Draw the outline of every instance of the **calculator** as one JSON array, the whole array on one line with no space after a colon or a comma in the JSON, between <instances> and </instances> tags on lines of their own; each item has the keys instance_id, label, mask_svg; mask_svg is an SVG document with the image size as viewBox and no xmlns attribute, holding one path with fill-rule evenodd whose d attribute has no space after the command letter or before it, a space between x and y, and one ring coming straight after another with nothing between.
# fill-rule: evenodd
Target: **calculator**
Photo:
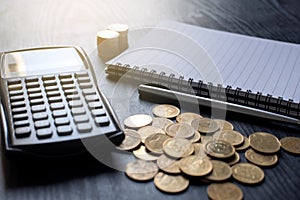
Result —
<instances>
[{"instance_id":1,"label":"calculator","mask_svg":"<svg viewBox=\"0 0 300 200\"><path fill-rule=\"evenodd\" d=\"M81 139L89 139L99 141L99 138L108 139L117 146L123 140L124 136L116 116L112 108L102 92L97 86L95 74L87 55L82 48L73 46L55 46L20 50L1 53L1 59L0 78L1 85L0 89L1 93L1 120L2 144L7 154L19 155L19 154L42 157L56 157L70 155L75 155L84 151L84 146ZM95 145L101 146L101 142Z\"/></svg>"}]
</instances>

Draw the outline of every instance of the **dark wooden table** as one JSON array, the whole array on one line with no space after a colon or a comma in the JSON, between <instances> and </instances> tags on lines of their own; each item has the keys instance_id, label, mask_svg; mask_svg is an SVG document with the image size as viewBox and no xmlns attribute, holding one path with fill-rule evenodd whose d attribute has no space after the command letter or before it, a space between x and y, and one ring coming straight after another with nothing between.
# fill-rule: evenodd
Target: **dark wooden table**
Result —
<instances>
[{"instance_id":1,"label":"dark wooden table","mask_svg":"<svg viewBox=\"0 0 300 200\"><path fill-rule=\"evenodd\" d=\"M96 32L111 23L119 22L128 24L133 29L153 26L163 19L175 20L205 27L221 30L300 44L300 2L296 0L279 1L273 0L226 0L214 0L210 1L200 0L167 0L163 1L155 0L108 0L64 1L12 0L10 1L1 1L0 12L0 51L4 51L37 46L70 44L82 46L91 57L95 57L96 45ZM0 199L6 200L19 199L130 199L208 199L206 192L207 185L197 181L193 182L187 191L176 195L165 194L157 190L152 181L144 183L135 182L127 178L123 172L111 168L90 157L69 161L28 162L18 163L12 162L2 155L0 168ZM265 180L261 185L249 186L234 182L240 186L244 193L245 199L300 199L300 193L300 157L289 154L282 150L278 153L279 163L275 167L264 169L265 175ZM229 115L227 120L233 123L236 129L247 136L256 131L263 131L273 133L279 138L287 136L299 136L299 127L251 119L234 115ZM149 109L153 104L139 99L134 86L130 86L133 92L129 100L130 113L149 113ZM110 89L115 83L104 79L103 67L96 59L92 58L94 66L98 66L99 84L107 95L111 96ZM122 122L124 117L121 112L119 117ZM242 161L246 161L243 154Z\"/></svg>"}]
</instances>

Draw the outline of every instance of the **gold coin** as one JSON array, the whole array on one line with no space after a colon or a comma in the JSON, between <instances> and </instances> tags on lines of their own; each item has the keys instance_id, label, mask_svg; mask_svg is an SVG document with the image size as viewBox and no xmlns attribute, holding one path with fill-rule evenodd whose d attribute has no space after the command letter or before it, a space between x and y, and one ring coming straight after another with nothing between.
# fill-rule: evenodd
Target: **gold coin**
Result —
<instances>
[{"instance_id":1,"label":"gold coin","mask_svg":"<svg viewBox=\"0 0 300 200\"><path fill-rule=\"evenodd\" d=\"M170 175L160 172L155 176L154 181L154 183L157 188L162 191L170 193L176 193L181 192L188 188L189 184L189 180L184 177L180 175Z\"/></svg>"},{"instance_id":2,"label":"gold coin","mask_svg":"<svg viewBox=\"0 0 300 200\"><path fill-rule=\"evenodd\" d=\"M150 153L152 152L148 152L145 147L146 146L141 145L140 148L134 151L133 152L134 156L139 159L147 161L154 161L158 159L158 156L153 154Z\"/></svg>"},{"instance_id":3,"label":"gold coin","mask_svg":"<svg viewBox=\"0 0 300 200\"><path fill-rule=\"evenodd\" d=\"M240 157L239 153L235 152L233 156L230 157L223 160L225 162L231 166L239 162L240 161Z\"/></svg>"},{"instance_id":4,"label":"gold coin","mask_svg":"<svg viewBox=\"0 0 300 200\"><path fill-rule=\"evenodd\" d=\"M193 143L194 149L194 155L198 156L200 159L210 159L206 153L204 149L204 144L202 143Z\"/></svg>"},{"instance_id":5,"label":"gold coin","mask_svg":"<svg viewBox=\"0 0 300 200\"><path fill-rule=\"evenodd\" d=\"M234 126L229 122L225 120L219 119L214 119L214 122L215 120L218 124L220 128L220 130L233 130L234 128Z\"/></svg>"},{"instance_id":6,"label":"gold coin","mask_svg":"<svg viewBox=\"0 0 300 200\"><path fill-rule=\"evenodd\" d=\"M179 166L179 161L171 158L163 154L164 155L162 155L158 158L157 163L158 168L165 172L173 174L177 174L181 172Z\"/></svg>"},{"instance_id":7,"label":"gold coin","mask_svg":"<svg viewBox=\"0 0 300 200\"><path fill-rule=\"evenodd\" d=\"M136 129L141 127L146 126L152 123L152 117L150 115L142 114L136 114L138 115L133 115L128 117L124 120L124 124L127 128L131 128Z\"/></svg>"},{"instance_id":8,"label":"gold coin","mask_svg":"<svg viewBox=\"0 0 300 200\"><path fill-rule=\"evenodd\" d=\"M191 125L191 122L195 119L199 119L203 117L201 115L189 112L185 112L187 113L182 113L176 117L176 121L179 123L185 123Z\"/></svg>"},{"instance_id":9,"label":"gold coin","mask_svg":"<svg viewBox=\"0 0 300 200\"><path fill-rule=\"evenodd\" d=\"M165 134L165 131L157 127L151 126L146 126L144 127L143 127L139 129L138 128L138 132L141 138L142 143L145 143L145 139L149 136L157 133Z\"/></svg>"},{"instance_id":10,"label":"gold coin","mask_svg":"<svg viewBox=\"0 0 300 200\"><path fill-rule=\"evenodd\" d=\"M192 143L188 140L183 138L173 138L166 140L163 144L163 149L166 154L174 158L186 157L187 156L191 155L194 151L194 147Z\"/></svg>"},{"instance_id":11,"label":"gold coin","mask_svg":"<svg viewBox=\"0 0 300 200\"><path fill-rule=\"evenodd\" d=\"M173 118L179 115L180 113L180 109L175 106L167 104L161 104L163 105L158 105L153 108L152 111L153 114L158 117L169 118Z\"/></svg>"},{"instance_id":12,"label":"gold coin","mask_svg":"<svg viewBox=\"0 0 300 200\"><path fill-rule=\"evenodd\" d=\"M234 155L235 151L234 147L229 143L221 140L212 140L214 141L210 141L205 144L205 149L206 153L213 157L218 158L228 158Z\"/></svg>"},{"instance_id":13,"label":"gold coin","mask_svg":"<svg viewBox=\"0 0 300 200\"><path fill-rule=\"evenodd\" d=\"M171 124L166 127L166 132L169 136L173 137L182 138L188 138L192 137L195 133L195 130L190 125L183 123L174 123L176 124Z\"/></svg>"},{"instance_id":14,"label":"gold coin","mask_svg":"<svg viewBox=\"0 0 300 200\"><path fill-rule=\"evenodd\" d=\"M285 137L280 140L281 146L282 148L288 152L295 154L300 154L300 138L296 137Z\"/></svg>"},{"instance_id":15,"label":"gold coin","mask_svg":"<svg viewBox=\"0 0 300 200\"><path fill-rule=\"evenodd\" d=\"M218 140L222 140L228 142L234 146L236 146L242 144L244 140L244 136L240 133L236 131L230 130L223 130L221 131L217 133L216 132Z\"/></svg>"},{"instance_id":16,"label":"gold coin","mask_svg":"<svg viewBox=\"0 0 300 200\"><path fill-rule=\"evenodd\" d=\"M135 180L142 181L144 181L152 179L158 172L158 168L155 163L149 161L139 160L135 160L127 164L126 169L126 175L131 178Z\"/></svg>"},{"instance_id":17,"label":"gold coin","mask_svg":"<svg viewBox=\"0 0 300 200\"><path fill-rule=\"evenodd\" d=\"M244 136L244 142L242 144L235 147L236 151L242 151L246 149L250 146L250 142L248 138Z\"/></svg>"},{"instance_id":18,"label":"gold coin","mask_svg":"<svg viewBox=\"0 0 300 200\"><path fill-rule=\"evenodd\" d=\"M263 166L272 166L276 164L278 160L278 159L277 155L273 154L264 154L258 153L251 149L249 149L245 152L245 156L248 161L256 165Z\"/></svg>"},{"instance_id":19,"label":"gold coin","mask_svg":"<svg viewBox=\"0 0 300 200\"><path fill-rule=\"evenodd\" d=\"M207 188L207 193L210 199L217 200L242 200L243 198L243 193L241 189L236 185L232 183L228 182L224 182L226 183L214 183L210 184Z\"/></svg>"},{"instance_id":20,"label":"gold coin","mask_svg":"<svg viewBox=\"0 0 300 200\"><path fill-rule=\"evenodd\" d=\"M173 124L173 120L172 122L170 119L159 117L154 117L152 122L152 126L157 127L164 130L165 129L167 125L172 124Z\"/></svg>"},{"instance_id":21,"label":"gold coin","mask_svg":"<svg viewBox=\"0 0 300 200\"><path fill-rule=\"evenodd\" d=\"M232 173L231 167L226 163L222 161L215 160L211 160L211 161L213 168L212 172L209 175L205 176L206 179L212 181L223 181L229 179L231 177Z\"/></svg>"},{"instance_id":22,"label":"gold coin","mask_svg":"<svg viewBox=\"0 0 300 200\"><path fill-rule=\"evenodd\" d=\"M125 137L121 144L117 147L116 148L120 150L129 150L133 149L138 146L141 142L140 135L136 132L138 131L127 129L125 129L124 132Z\"/></svg>"},{"instance_id":23,"label":"gold coin","mask_svg":"<svg viewBox=\"0 0 300 200\"><path fill-rule=\"evenodd\" d=\"M191 123L191 124L193 128L201 133L205 133L203 134L215 132L220 129L218 123L211 119L207 118L202 118L200 119L194 119Z\"/></svg>"},{"instance_id":24,"label":"gold coin","mask_svg":"<svg viewBox=\"0 0 300 200\"><path fill-rule=\"evenodd\" d=\"M159 133L148 136L145 140L145 145L148 150L156 154L162 154L163 152L163 143L168 139L170 139L170 137L164 134Z\"/></svg>"},{"instance_id":25,"label":"gold coin","mask_svg":"<svg viewBox=\"0 0 300 200\"><path fill-rule=\"evenodd\" d=\"M234 179L243 183L250 184L256 184L261 182L264 178L264 172L262 169L255 165L248 163L237 163L239 164L235 164L232 168L232 175Z\"/></svg>"},{"instance_id":26,"label":"gold coin","mask_svg":"<svg viewBox=\"0 0 300 200\"><path fill-rule=\"evenodd\" d=\"M249 136L250 146L255 150L262 153L276 153L280 148L280 143L278 139L273 135L268 133L260 132L256 132L254 133L253 133Z\"/></svg>"},{"instance_id":27,"label":"gold coin","mask_svg":"<svg viewBox=\"0 0 300 200\"><path fill-rule=\"evenodd\" d=\"M188 175L193 176L204 176L208 174L212 171L212 166L213 168L211 161L207 159L201 159L197 156L193 155L181 159L180 162L180 167L181 171Z\"/></svg>"},{"instance_id":28,"label":"gold coin","mask_svg":"<svg viewBox=\"0 0 300 200\"><path fill-rule=\"evenodd\" d=\"M190 138L187 138L193 143L198 142L201 138L201 136L199 132L198 131L194 131L194 136Z\"/></svg>"}]
</instances>

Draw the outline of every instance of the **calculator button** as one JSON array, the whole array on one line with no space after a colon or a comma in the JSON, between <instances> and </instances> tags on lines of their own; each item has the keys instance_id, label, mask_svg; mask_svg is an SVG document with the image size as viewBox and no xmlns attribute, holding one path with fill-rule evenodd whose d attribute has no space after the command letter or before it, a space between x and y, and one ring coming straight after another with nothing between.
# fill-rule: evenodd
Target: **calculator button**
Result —
<instances>
[{"instance_id":1,"label":"calculator button","mask_svg":"<svg viewBox=\"0 0 300 200\"><path fill-rule=\"evenodd\" d=\"M20 84L16 84L12 85L9 85L8 88L9 91L18 90L22 90L22 85Z\"/></svg>"},{"instance_id":2,"label":"calculator button","mask_svg":"<svg viewBox=\"0 0 300 200\"><path fill-rule=\"evenodd\" d=\"M33 120L35 121L48 119L48 114L44 112L39 112L41 113L34 113L33 116Z\"/></svg>"},{"instance_id":3,"label":"calculator button","mask_svg":"<svg viewBox=\"0 0 300 200\"><path fill-rule=\"evenodd\" d=\"M87 102L92 102L99 101L99 99L98 95L89 95L85 96L85 98Z\"/></svg>"},{"instance_id":4,"label":"calculator button","mask_svg":"<svg viewBox=\"0 0 300 200\"><path fill-rule=\"evenodd\" d=\"M95 109L97 110L92 110L91 112L93 117L105 116L106 114L105 110L103 109Z\"/></svg>"},{"instance_id":5,"label":"calculator button","mask_svg":"<svg viewBox=\"0 0 300 200\"><path fill-rule=\"evenodd\" d=\"M44 75L42 78L43 81L51 80L55 80L55 76L53 75Z\"/></svg>"},{"instance_id":6,"label":"calculator button","mask_svg":"<svg viewBox=\"0 0 300 200\"><path fill-rule=\"evenodd\" d=\"M74 116L74 121L77 125L79 123L88 122L89 120L89 119L87 115L77 115L79 116Z\"/></svg>"},{"instance_id":7,"label":"calculator button","mask_svg":"<svg viewBox=\"0 0 300 200\"><path fill-rule=\"evenodd\" d=\"M63 90L66 91L64 90L75 89L76 87L76 85L72 84L68 84L66 85L62 85Z\"/></svg>"},{"instance_id":8,"label":"calculator button","mask_svg":"<svg viewBox=\"0 0 300 200\"><path fill-rule=\"evenodd\" d=\"M11 105L12 108L25 107L25 102L23 101L19 101L21 102L12 102Z\"/></svg>"},{"instance_id":9,"label":"calculator button","mask_svg":"<svg viewBox=\"0 0 300 200\"><path fill-rule=\"evenodd\" d=\"M21 79L11 79L7 81L8 83L8 85L21 84Z\"/></svg>"},{"instance_id":10,"label":"calculator button","mask_svg":"<svg viewBox=\"0 0 300 200\"><path fill-rule=\"evenodd\" d=\"M29 77L25 79L26 84L27 83L32 82L38 82L38 77Z\"/></svg>"},{"instance_id":11,"label":"calculator button","mask_svg":"<svg viewBox=\"0 0 300 200\"><path fill-rule=\"evenodd\" d=\"M71 108L78 107L82 107L83 105L83 103L81 101L77 100L73 101L69 101L69 107Z\"/></svg>"},{"instance_id":12,"label":"calculator button","mask_svg":"<svg viewBox=\"0 0 300 200\"><path fill-rule=\"evenodd\" d=\"M62 73L64 74L60 74L59 77L61 79L70 78L73 76L69 73Z\"/></svg>"},{"instance_id":13,"label":"calculator button","mask_svg":"<svg viewBox=\"0 0 300 200\"><path fill-rule=\"evenodd\" d=\"M80 96L77 94L70 94L72 95L67 95L66 97L67 101L78 100L80 100Z\"/></svg>"},{"instance_id":14,"label":"calculator button","mask_svg":"<svg viewBox=\"0 0 300 200\"><path fill-rule=\"evenodd\" d=\"M37 121L33 124L35 124L35 128L38 129L46 128L50 127L50 123L49 120L40 120L42 121Z\"/></svg>"},{"instance_id":15,"label":"calculator button","mask_svg":"<svg viewBox=\"0 0 300 200\"><path fill-rule=\"evenodd\" d=\"M53 103L62 102L62 98L60 96L58 97L49 97L48 101L49 103Z\"/></svg>"},{"instance_id":16,"label":"calculator button","mask_svg":"<svg viewBox=\"0 0 300 200\"><path fill-rule=\"evenodd\" d=\"M78 132L83 133L91 132L92 130L92 128L91 124L87 123L79 123L81 124L77 124L77 128Z\"/></svg>"},{"instance_id":17,"label":"calculator button","mask_svg":"<svg viewBox=\"0 0 300 200\"><path fill-rule=\"evenodd\" d=\"M88 77L78 77L77 79L78 83L90 82L90 78Z\"/></svg>"},{"instance_id":18,"label":"calculator button","mask_svg":"<svg viewBox=\"0 0 300 200\"><path fill-rule=\"evenodd\" d=\"M39 139L41 139L50 138L52 135L52 130L48 128L44 128L46 129L41 129L37 130L36 134Z\"/></svg>"},{"instance_id":19,"label":"calculator button","mask_svg":"<svg viewBox=\"0 0 300 200\"><path fill-rule=\"evenodd\" d=\"M82 91L84 96L88 95L92 95L96 94L96 93L95 89L91 88L89 89L83 89Z\"/></svg>"},{"instance_id":20,"label":"calculator button","mask_svg":"<svg viewBox=\"0 0 300 200\"><path fill-rule=\"evenodd\" d=\"M9 94L10 96L14 96L23 95L23 91L21 90L13 90L15 91L10 91Z\"/></svg>"},{"instance_id":21,"label":"calculator button","mask_svg":"<svg viewBox=\"0 0 300 200\"><path fill-rule=\"evenodd\" d=\"M79 83L79 87L82 89L92 88L92 84L89 82L87 83Z\"/></svg>"},{"instance_id":22,"label":"calculator button","mask_svg":"<svg viewBox=\"0 0 300 200\"><path fill-rule=\"evenodd\" d=\"M27 120L21 120L23 121L18 121L14 122L14 126L15 128L29 126L29 121Z\"/></svg>"},{"instance_id":23,"label":"calculator button","mask_svg":"<svg viewBox=\"0 0 300 200\"><path fill-rule=\"evenodd\" d=\"M39 88L29 88L28 90L27 88L27 93L30 94L37 93L41 93L41 89Z\"/></svg>"},{"instance_id":24,"label":"calculator button","mask_svg":"<svg viewBox=\"0 0 300 200\"><path fill-rule=\"evenodd\" d=\"M66 117L67 116L67 112L64 110L54 110L52 113L53 117L55 118L62 117Z\"/></svg>"},{"instance_id":25,"label":"calculator button","mask_svg":"<svg viewBox=\"0 0 300 200\"><path fill-rule=\"evenodd\" d=\"M58 86L46 86L45 89L47 92L51 91L55 91L59 90Z\"/></svg>"},{"instance_id":26,"label":"calculator button","mask_svg":"<svg viewBox=\"0 0 300 200\"><path fill-rule=\"evenodd\" d=\"M57 130L58 135L62 136L66 135L70 135L72 132L73 131L71 127L69 126L59 126L58 125Z\"/></svg>"},{"instance_id":27,"label":"calculator button","mask_svg":"<svg viewBox=\"0 0 300 200\"><path fill-rule=\"evenodd\" d=\"M84 108L72 108L71 111L73 116L77 115L81 115L86 114L86 112Z\"/></svg>"},{"instance_id":28,"label":"calculator button","mask_svg":"<svg viewBox=\"0 0 300 200\"><path fill-rule=\"evenodd\" d=\"M31 109L31 110L33 113L46 111L46 106L44 105L34 105L36 106L32 106Z\"/></svg>"},{"instance_id":29,"label":"calculator button","mask_svg":"<svg viewBox=\"0 0 300 200\"><path fill-rule=\"evenodd\" d=\"M13 102L20 101L24 101L25 100L24 96L12 96L11 98L10 96L10 101Z\"/></svg>"},{"instance_id":30,"label":"calculator button","mask_svg":"<svg viewBox=\"0 0 300 200\"><path fill-rule=\"evenodd\" d=\"M50 97L60 96L60 92L58 91L49 91L48 93L47 91L47 96Z\"/></svg>"},{"instance_id":31,"label":"calculator button","mask_svg":"<svg viewBox=\"0 0 300 200\"><path fill-rule=\"evenodd\" d=\"M75 75L76 78L81 77L88 77L89 76L87 72L76 72Z\"/></svg>"},{"instance_id":32,"label":"calculator button","mask_svg":"<svg viewBox=\"0 0 300 200\"><path fill-rule=\"evenodd\" d=\"M26 84L26 87L29 88L39 88L40 84L39 86L39 82L30 82Z\"/></svg>"},{"instance_id":33,"label":"calculator button","mask_svg":"<svg viewBox=\"0 0 300 200\"><path fill-rule=\"evenodd\" d=\"M78 91L75 89L67 89L69 90L65 90L65 95L71 95L78 94Z\"/></svg>"},{"instance_id":34,"label":"calculator button","mask_svg":"<svg viewBox=\"0 0 300 200\"><path fill-rule=\"evenodd\" d=\"M95 119L95 123L100 126L105 126L109 125L110 122L108 117L96 117Z\"/></svg>"},{"instance_id":35,"label":"calculator button","mask_svg":"<svg viewBox=\"0 0 300 200\"><path fill-rule=\"evenodd\" d=\"M44 81L44 86L53 86L57 84L55 80L48 80Z\"/></svg>"},{"instance_id":36,"label":"calculator button","mask_svg":"<svg viewBox=\"0 0 300 200\"><path fill-rule=\"evenodd\" d=\"M16 121L23 120L27 120L28 119L28 115L26 114L15 114L17 115L13 115L13 120Z\"/></svg>"},{"instance_id":37,"label":"calculator button","mask_svg":"<svg viewBox=\"0 0 300 200\"><path fill-rule=\"evenodd\" d=\"M18 108L13 108L12 111L13 114L17 114L26 113L27 111L25 107L22 107Z\"/></svg>"},{"instance_id":38,"label":"calculator button","mask_svg":"<svg viewBox=\"0 0 300 200\"><path fill-rule=\"evenodd\" d=\"M102 104L99 102L90 102L89 104L88 102L88 107L92 110L93 109L97 109L102 108Z\"/></svg>"},{"instance_id":39,"label":"calculator button","mask_svg":"<svg viewBox=\"0 0 300 200\"><path fill-rule=\"evenodd\" d=\"M69 78L65 79L61 79L61 81L60 81L62 85L69 84L73 84L74 83L73 79Z\"/></svg>"},{"instance_id":40,"label":"calculator button","mask_svg":"<svg viewBox=\"0 0 300 200\"><path fill-rule=\"evenodd\" d=\"M23 127L19 128L16 128L15 130L15 134L16 138L20 138L29 137L31 133L31 131L30 127Z\"/></svg>"},{"instance_id":41,"label":"calculator button","mask_svg":"<svg viewBox=\"0 0 300 200\"><path fill-rule=\"evenodd\" d=\"M56 126L69 125L70 123L69 119L67 118L56 118L55 120L55 124Z\"/></svg>"},{"instance_id":42,"label":"calculator button","mask_svg":"<svg viewBox=\"0 0 300 200\"><path fill-rule=\"evenodd\" d=\"M31 101L30 99L30 104L31 106L44 104L44 100L42 99L32 99Z\"/></svg>"},{"instance_id":43,"label":"calculator button","mask_svg":"<svg viewBox=\"0 0 300 200\"><path fill-rule=\"evenodd\" d=\"M35 99L42 98L42 94L40 93L32 93L34 94L30 94L28 95L29 99Z\"/></svg>"},{"instance_id":44,"label":"calculator button","mask_svg":"<svg viewBox=\"0 0 300 200\"><path fill-rule=\"evenodd\" d=\"M65 107L63 103L54 103L50 104L51 111L52 110L58 110L66 108Z\"/></svg>"}]
</instances>

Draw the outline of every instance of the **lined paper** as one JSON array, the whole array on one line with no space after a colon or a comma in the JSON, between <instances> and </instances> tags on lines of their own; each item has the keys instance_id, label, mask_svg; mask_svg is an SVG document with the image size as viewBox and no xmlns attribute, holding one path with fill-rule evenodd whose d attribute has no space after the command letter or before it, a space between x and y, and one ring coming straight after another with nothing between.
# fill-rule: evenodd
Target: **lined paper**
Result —
<instances>
[{"instance_id":1,"label":"lined paper","mask_svg":"<svg viewBox=\"0 0 300 200\"><path fill-rule=\"evenodd\" d=\"M300 45L258 38L204 28L172 21L166 21L159 24L156 29L150 29L144 37L134 43L129 49L108 63L114 64L118 62L144 67L150 69L162 70L168 73L172 73L183 76L187 79L191 77L195 80L201 80L215 84L229 85L236 89L238 87L244 90L250 90L255 93L259 91L265 95L270 94L276 97L282 97L287 100L292 99L296 102L300 102Z\"/></svg>"}]
</instances>

